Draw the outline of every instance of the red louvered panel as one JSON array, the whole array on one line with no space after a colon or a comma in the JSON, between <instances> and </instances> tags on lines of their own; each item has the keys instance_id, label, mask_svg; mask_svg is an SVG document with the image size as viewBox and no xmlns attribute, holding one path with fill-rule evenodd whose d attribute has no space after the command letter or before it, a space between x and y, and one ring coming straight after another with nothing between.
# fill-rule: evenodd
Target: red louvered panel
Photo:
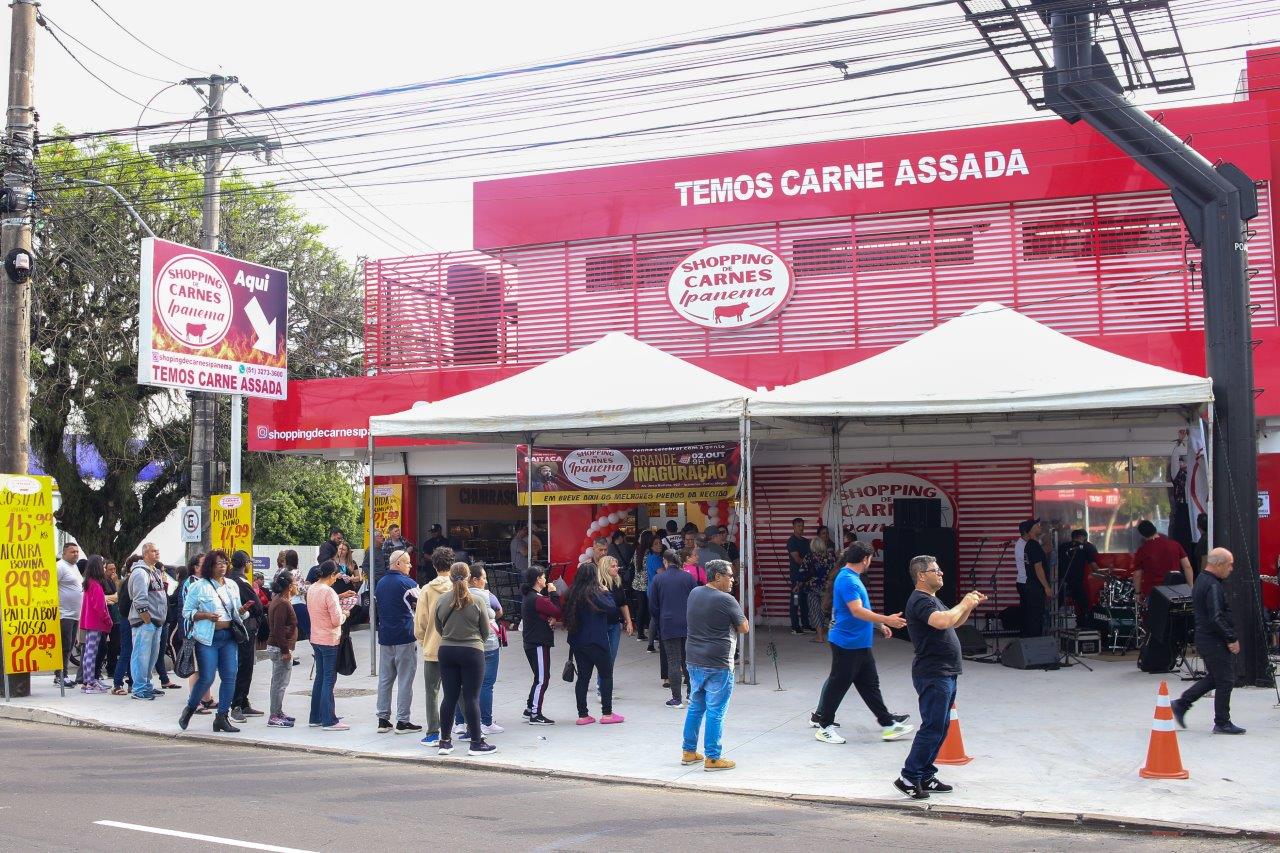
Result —
<instances>
[{"instance_id":1,"label":"red louvered panel","mask_svg":"<svg viewBox=\"0 0 1280 853\"><path fill-rule=\"evenodd\" d=\"M1188 270L1186 235L1167 192L1133 194L744 226L510 249L492 255L467 251L369 262L365 269L367 368L381 372L543 362L618 330L679 356L745 355L897 345L985 301L1000 301L1063 333L1078 336L1202 329L1202 297L1198 274ZM734 330L704 329L681 320L667 302L667 281L676 263L698 248L724 242L758 243L780 254L794 270L795 286L791 301L776 317L752 327ZM1255 325L1278 325L1269 186L1263 185L1249 246Z\"/></svg>"},{"instance_id":2,"label":"red louvered panel","mask_svg":"<svg viewBox=\"0 0 1280 853\"><path fill-rule=\"evenodd\" d=\"M841 467L842 480L877 471L903 471L930 480L946 491L957 507L956 528L959 546L959 586L963 592L971 588L971 567L978 588L991 595L991 577L996 575L1001 607L1017 603L1012 545L1001 562L1002 545L1017 538L1017 524L1031 514L1033 505L1033 465L1030 459L971 462L902 463L889 466L847 465ZM792 517L802 517L810 533L820 517L829 484L829 466L814 465L791 467L770 466L756 468L753 475L756 515L755 523L757 579L763 590L767 617L786 618L788 593L786 545ZM883 579L881 567L874 565L865 580L875 607L882 605Z\"/></svg>"}]
</instances>

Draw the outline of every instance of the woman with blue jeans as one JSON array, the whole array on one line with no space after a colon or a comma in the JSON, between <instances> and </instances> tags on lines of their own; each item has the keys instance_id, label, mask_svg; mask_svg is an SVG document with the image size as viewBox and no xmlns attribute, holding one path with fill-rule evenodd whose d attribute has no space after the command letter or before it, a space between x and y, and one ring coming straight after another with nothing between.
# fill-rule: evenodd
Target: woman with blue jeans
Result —
<instances>
[{"instance_id":1,"label":"woman with blue jeans","mask_svg":"<svg viewBox=\"0 0 1280 853\"><path fill-rule=\"evenodd\" d=\"M617 559L611 556L603 556L596 563L599 584L613 599L618 612L609 624L607 632L609 647L610 660L615 663L619 649L621 636L624 631L629 636L634 635L634 628L630 613L628 596L623 584ZM597 691L601 690L601 677L597 675Z\"/></svg>"},{"instance_id":2,"label":"woman with blue jeans","mask_svg":"<svg viewBox=\"0 0 1280 853\"><path fill-rule=\"evenodd\" d=\"M473 598L487 609L489 624L493 629L484 640L484 673L479 695L481 730L484 735L497 734L506 730L493 720L493 692L499 668L500 644L496 626L503 613L499 600L487 590L487 578L483 565L478 563L470 565L470 579L469 584ZM461 740L467 740L467 729L461 703L455 714L455 734Z\"/></svg>"},{"instance_id":3,"label":"woman with blue jeans","mask_svg":"<svg viewBox=\"0 0 1280 853\"><path fill-rule=\"evenodd\" d=\"M238 667L237 643L232 628L249 605L242 605L236 584L226 579L229 561L224 551L214 550L205 555L199 568L199 579L188 583L183 602L183 623L195 643L199 677L192 689L179 719L180 728L186 729L200 702L209 689L216 673L220 681L217 711L212 731L234 733L241 731L230 723L228 716L233 695Z\"/></svg>"},{"instance_id":4,"label":"woman with blue jeans","mask_svg":"<svg viewBox=\"0 0 1280 853\"><path fill-rule=\"evenodd\" d=\"M308 588L306 597L311 629L310 639L315 661L315 673L312 691L309 725L329 731L345 731L351 728L336 715L334 691L337 676L336 659L341 637L341 626L347 616L333 587L339 576L339 566L332 560L327 560L318 567L316 580Z\"/></svg>"}]
</instances>

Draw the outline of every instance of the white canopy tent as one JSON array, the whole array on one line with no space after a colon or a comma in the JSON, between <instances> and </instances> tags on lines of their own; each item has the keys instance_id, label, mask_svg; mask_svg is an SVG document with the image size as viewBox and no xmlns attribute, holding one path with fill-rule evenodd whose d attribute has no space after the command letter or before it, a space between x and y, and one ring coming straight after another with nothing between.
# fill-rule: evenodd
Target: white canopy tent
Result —
<instances>
[{"instance_id":1,"label":"white canopy tent","mask_svg":"<svg viewBox=\"0 0 1280 853\"><path fill-rule=\"evenodd\" d=\"M745 417L748 389L622 333L611 333L591 344L497 382L435 402L419 402L406 411L369 418L369 463L373 471L375 438L396 437L504 444L573 444L591 446L691 443L713 440L738 440L744 448L739 489L739 515L743 542L750 542L749 478L750 464L749 426ZM748 602L754 593L751 548L743 548L743 579ZM528 500L529 526L532 537L532 500ZM754 681L754 662L751 658L751 677ZM531 471L525 481L532 487Z\"/></svg>"}]
</instances>

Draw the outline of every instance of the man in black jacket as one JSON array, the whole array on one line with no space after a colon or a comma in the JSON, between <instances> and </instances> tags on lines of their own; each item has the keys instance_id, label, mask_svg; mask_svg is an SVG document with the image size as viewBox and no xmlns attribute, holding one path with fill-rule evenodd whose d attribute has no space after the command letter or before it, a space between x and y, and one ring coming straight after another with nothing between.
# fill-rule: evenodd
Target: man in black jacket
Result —
<instances>
[{"instance_id":1,"label":"man in black jacket","mask_svg":"<svg viewBox=\"0 0 1280 853\"><path fill-rule=\"evenodd\" d=\"M1171 703L1171 709L1177 723L1185 728L1184 716L1193 703L1211 690L1215 691L1215 716L1213 732L1217 734L1244 734L1245 730L1230 721L1230 697L1234 682L1233 656L1240 651L1230 608L1222 583L1233 571L1233 555L1226 548L1214 548L1207 556L1205 570L1196 575L1193 591L1196 647L1206 666L1207 674Z\"/></svg>"}]
</instances>

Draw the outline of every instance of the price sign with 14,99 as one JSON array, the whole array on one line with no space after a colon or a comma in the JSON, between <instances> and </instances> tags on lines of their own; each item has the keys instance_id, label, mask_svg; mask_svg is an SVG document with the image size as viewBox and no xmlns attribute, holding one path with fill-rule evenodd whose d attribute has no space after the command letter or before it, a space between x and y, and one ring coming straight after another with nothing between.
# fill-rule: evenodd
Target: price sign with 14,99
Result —
<instances>
[{"instance_id":1,"label":"price sign with 14,99","mask_svg":"<svg viewBox=\"0 0 1280 853\"><path fill-rule=\"evenodd\" d=\"M11 674L58 670L62 665L57 576L53 520L52 481L49 477L0 474L0 617L3 623L3 658L5 670Z\"/></svg>"},{"instance_id":2,"label":"price sign with 14,99","mask_svg":"<svg viewBox=\"0 0 1280 853\"><path fill-rule=\"evenodd\" d=\"M253 552L253 519L251 495L247 492L236 494L212 495L210 502L210 534L212 549L225 551L229 558L236 550L242 550L251 556Z\"/></svg>"}]
</instances>

